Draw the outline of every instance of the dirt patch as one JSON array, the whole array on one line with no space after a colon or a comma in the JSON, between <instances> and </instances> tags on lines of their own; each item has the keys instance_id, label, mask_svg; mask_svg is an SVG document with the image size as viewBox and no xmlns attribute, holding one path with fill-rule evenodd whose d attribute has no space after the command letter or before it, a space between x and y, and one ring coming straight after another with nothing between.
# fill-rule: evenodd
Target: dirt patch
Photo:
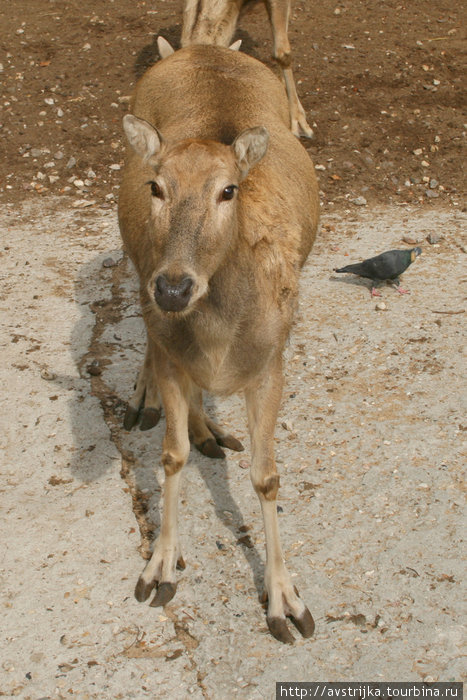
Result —
<instances>
[{"instance_id":1,"label":"dirt patch","mask_svg":"<svg viewBox=\"0 0 467 700\"><path fill-rule=\"evenodd\" d=\"M462 7L447 1L415 0L411 3L333 0L317 3L294 0L290 29L298 91L316 134L313 142L304 141L318 167L323 203L376 201L458 203L465 190L460 178L465 157L462 150L464 140L462 76L465 25L461 21ZM0 197L14 203L31 195L61 194L65 206L87 207L93 202L110 205L117 195L123 154L121 121L135 79L158 58L155 38L159 33L178 46L181 21L181 1L149 2L128 0L60 3L56 0L21 0L3 5L1 17L3 35L0 44L3 152L0 167ZM250 3L243 12L236 36L243 39L242 49L272 66L270 30L262 3Z\"/></svg>"}]
</instances>

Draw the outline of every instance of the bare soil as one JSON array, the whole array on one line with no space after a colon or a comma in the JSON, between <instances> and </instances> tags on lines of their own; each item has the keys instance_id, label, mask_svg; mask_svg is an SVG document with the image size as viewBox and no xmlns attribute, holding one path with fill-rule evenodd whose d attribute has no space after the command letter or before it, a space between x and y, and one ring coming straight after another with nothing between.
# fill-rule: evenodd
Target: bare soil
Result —
<instances>
[{"instance_id":1,"label":"bare soil","mask_svg":"<svg viewBox=\"0 0 467 700\"><path fill-rule=\"evenodd\" d=\"M333 0L316 3L295 0L289 28L298 90L310 122L315 124L315 139L305 143L319 171L323 202L337 204L362 196L369 202L458 202L465 191L464 168L465 107L465 16L461 3L428 0L389 0L385 2ZM181 21L181 1L99 0L89 2L46 0L18 0L1 5L0 61L2 65L0 197L14 203L32 195L61 194L67 207L70 196L108 204L117 193L122 152L121 122L134 81L159 57L155 41L159 33L178 47ZM269 23L262 3L251 3L244 9L236 36L243 39L242 49L274 67Z\"/></svg>"}]
</instances>

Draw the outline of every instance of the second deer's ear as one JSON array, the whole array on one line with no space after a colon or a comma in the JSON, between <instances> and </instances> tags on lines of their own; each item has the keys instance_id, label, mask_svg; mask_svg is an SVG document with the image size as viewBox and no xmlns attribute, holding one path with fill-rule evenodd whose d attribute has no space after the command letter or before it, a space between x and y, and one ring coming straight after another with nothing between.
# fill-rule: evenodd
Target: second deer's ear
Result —
<instances>
[{"instance_id":1,"label":"second deer's ear","mask_svg":"<svg viewBox=\"0 0 467 700\"><path fill-rule=\"evenodd\" d=\"M169 42L162 36L158 36L157 41L158 50L160 55L162 59L166 58L174 53L175 51Z\"/></svg>"},{"instance_id":2,"label":"second deer's ear","mask_svg":"<svg viewBox=\"0 0 467 700\"><path fill-rule=\"evenodd\" d=\"M265 127L260 126L247 129L239 134L234 141L232 145L238 167L241 173L242 178L246 177L251 168L259 162L266 153L269 141L269 133Z\"/></svg>"}]
</instances>

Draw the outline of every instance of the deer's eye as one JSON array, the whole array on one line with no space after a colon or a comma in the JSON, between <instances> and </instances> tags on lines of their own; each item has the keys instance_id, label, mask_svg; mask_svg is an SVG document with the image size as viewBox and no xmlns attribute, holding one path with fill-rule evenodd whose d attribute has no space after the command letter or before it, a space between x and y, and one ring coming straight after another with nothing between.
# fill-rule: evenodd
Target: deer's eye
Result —
<instances>
[{"instance_id":1,"label":"deer's eye","mask_svg":"<svg viewBox=\"0 0 467 700\"><path fill-rule=\"evenodd\" d=\"M154 181L150 181L151 189L151 193L153 197L155 197L159 199L164 199L163 191L162 190L158 183Z\"/></svg>"},{"instance_id":2,"label":"deer's eye","mask_svg":"<svg viewBox=\"0 0 467 700\"><path fill-rule=\"evenodd\" d=\"M230 185L226 187L222 190L221 196L221 200L224 201L231 200L234 196L236 188L237 189L238 189L236 185Z\"/></svg>"}]
</instances>

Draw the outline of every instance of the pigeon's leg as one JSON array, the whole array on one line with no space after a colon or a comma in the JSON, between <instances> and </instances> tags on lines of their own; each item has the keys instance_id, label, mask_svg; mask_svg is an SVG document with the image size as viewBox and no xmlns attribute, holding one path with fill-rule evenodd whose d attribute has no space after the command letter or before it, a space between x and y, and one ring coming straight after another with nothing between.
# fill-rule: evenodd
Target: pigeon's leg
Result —
<instances>
[{"instance_id":1,"label":"pigeon's leg","mask_svg":"<svg viewBox=\"0 0 467 700\"><path fill-rule=\"evenodd\" d=\"M377 289L374 283L373 282L371 289L371 297L380 297L382 296L381 292Z\"/></svg>"},{"instance_id":2,"label":"pigeon's leg","mask_svg":"<svg viewBox=\"0 0 467 700\"><path fill-rule=\"evenodd\" d=\"M394 286L398 292L398 293L402 295L406 294L410 294L410 291L401 287L400 286L400 281L401 280L398 279L391 281L391 286Z\"/></svg>"}]
</instances>

